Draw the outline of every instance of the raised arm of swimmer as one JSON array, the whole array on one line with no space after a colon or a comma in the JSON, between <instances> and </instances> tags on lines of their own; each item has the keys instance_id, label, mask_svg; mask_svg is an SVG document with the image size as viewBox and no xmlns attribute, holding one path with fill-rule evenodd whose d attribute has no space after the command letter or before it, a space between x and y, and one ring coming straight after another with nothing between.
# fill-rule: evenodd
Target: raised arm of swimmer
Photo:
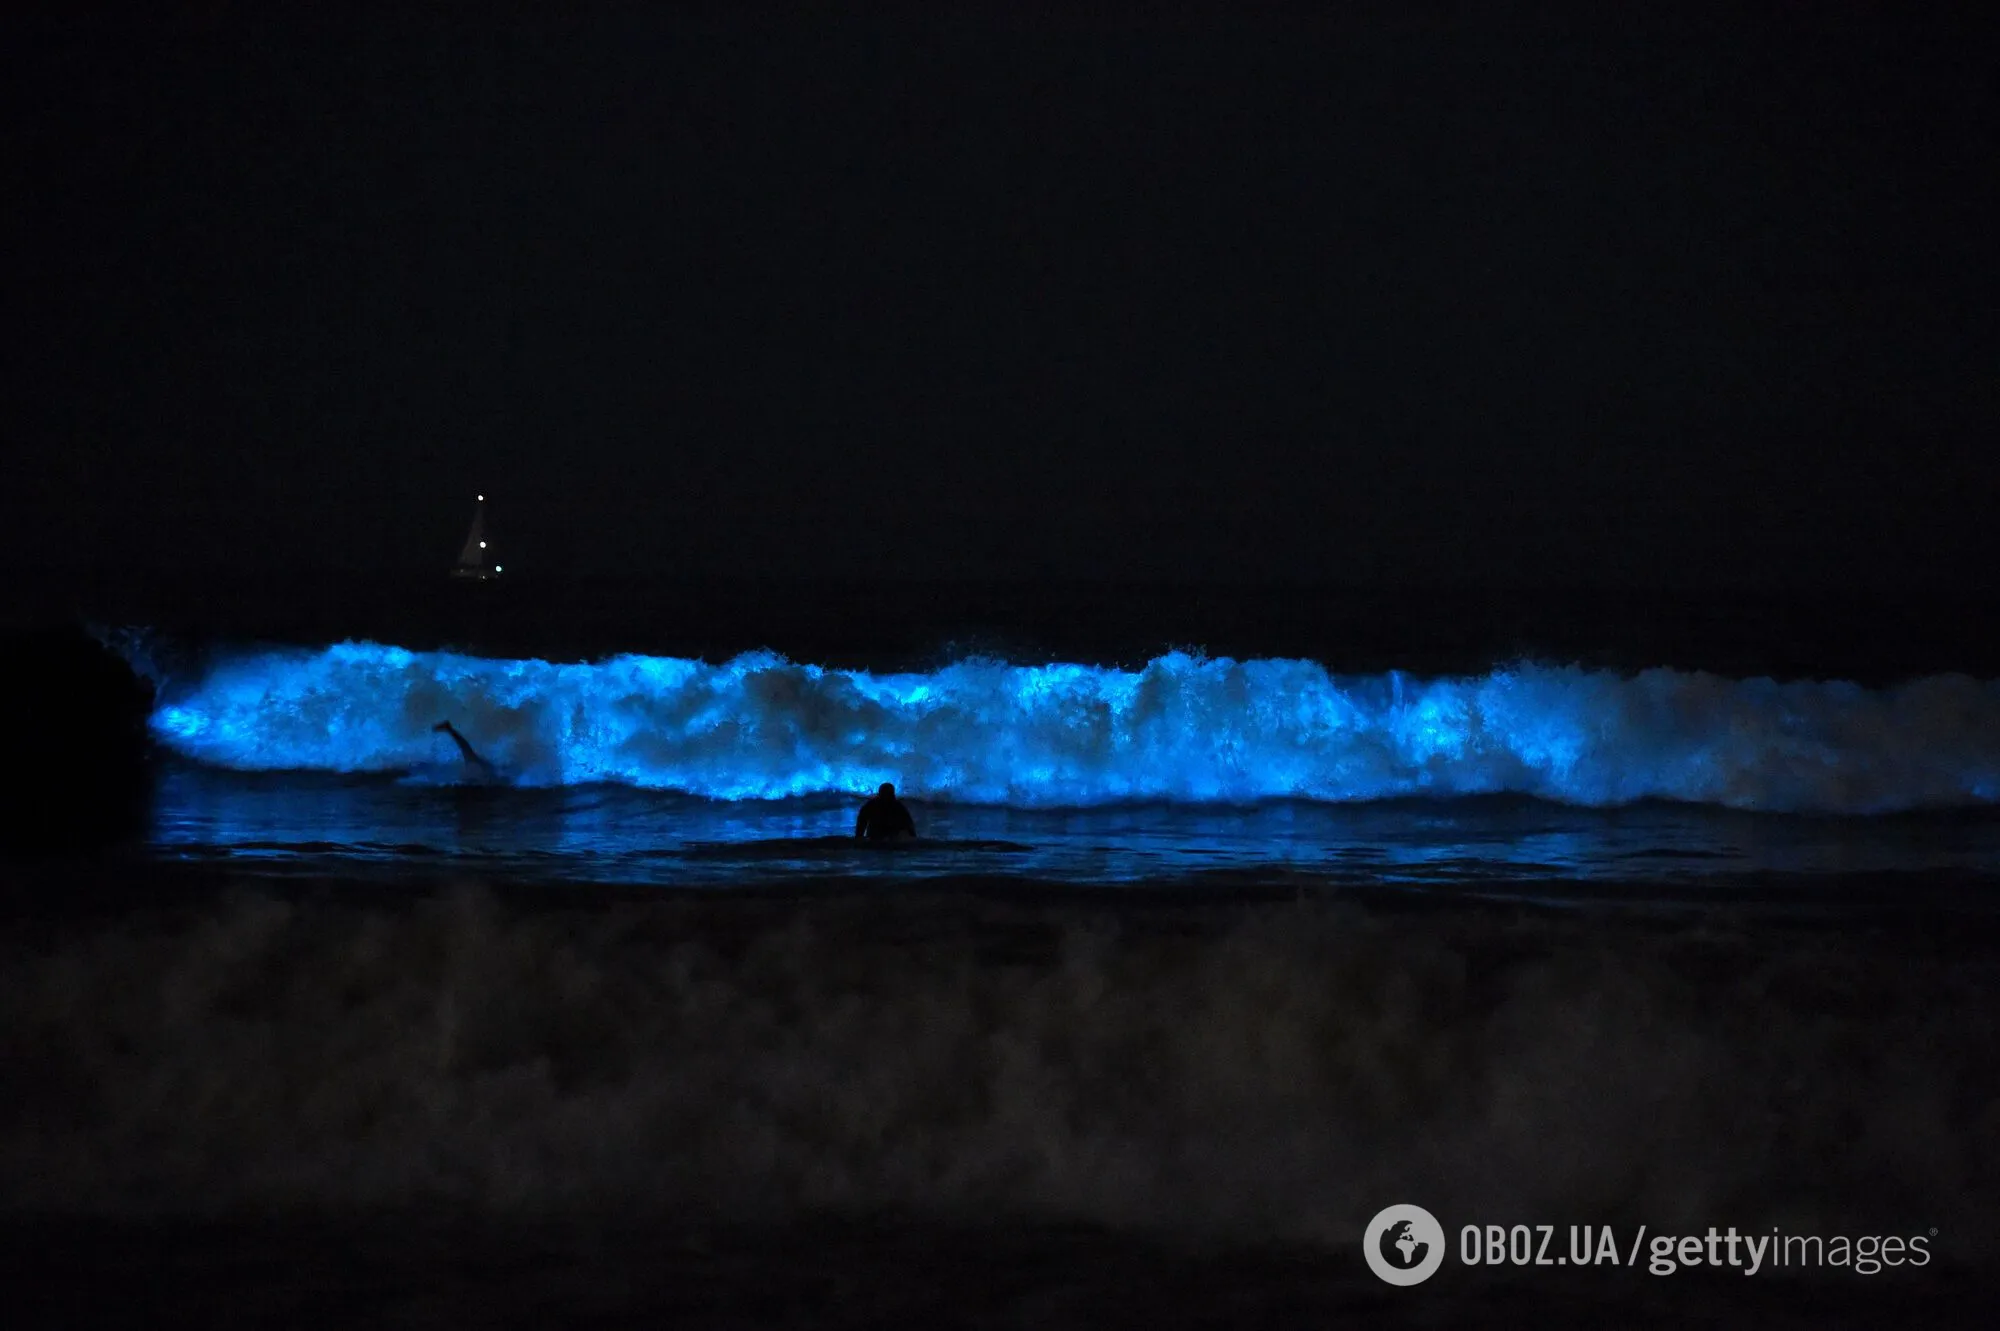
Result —
<instances>
[{"instance_id":1,"label":"raised arm of swimmer","mask_svg":"<svg viewBox=\"0 0 2000 1331\"><path fill-rule=\"evenodd\" d=\"M456 744L466 765L486 775L491 775L494 771L493 765L475 751L469 741L447 720L438 722L434 727L435 731L447 734Z\"/></svg>"}]
</instances>

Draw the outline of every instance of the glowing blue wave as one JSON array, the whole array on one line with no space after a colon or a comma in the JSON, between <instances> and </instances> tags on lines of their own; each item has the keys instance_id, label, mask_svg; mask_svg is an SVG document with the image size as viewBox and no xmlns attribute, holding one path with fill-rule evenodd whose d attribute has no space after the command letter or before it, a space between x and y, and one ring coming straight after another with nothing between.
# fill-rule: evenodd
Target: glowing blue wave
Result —
<instances>
[{"instance_id":1,"label":"glowing blue wave","mask_svg":"<svg viewBox=\"0 0 2000 1331\"><path fill-rule=\"evenodd\" d=\"M630 656L587 664L492 660L351 642L323 649L245 654L168 696L152 718L159 739L189 758L247 769L447 770L451 752L431 726L448 717L518 784L617 782L731 799L865 791L888 779L919 798L1045 806L1148 800L1222 803L1286 797L1331 801L1512 792L1590 806L1662 798L1756 809L1873 812L2000 801L2000 684L1947 674L1875 691L1849 683L1742 680L1660 669L1630 675L1528 664L1472 678L1339 677L1308 661L1159 657L1137 672L1066 664L1031 667L967 660L923 675L831 670L754 652L724 664Z\"/></svg>"}]
</instances>

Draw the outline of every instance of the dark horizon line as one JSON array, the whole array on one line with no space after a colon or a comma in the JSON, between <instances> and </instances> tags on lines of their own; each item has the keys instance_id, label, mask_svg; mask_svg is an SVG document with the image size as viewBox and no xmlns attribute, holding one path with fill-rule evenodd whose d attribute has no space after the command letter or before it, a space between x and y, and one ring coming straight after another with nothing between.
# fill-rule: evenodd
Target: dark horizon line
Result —
<instances>
[{"instance_id":1,"label":"dark horizon line","mask_svg":"<svg viewBox=\"0 0 2000 1331\"><path fill-rule=\"evenodd\" d=\"M2000 588L1984 588L1942 573L1919 577L1858 578L1836 584L1783 578L1728 580L1711 578L1665 581L1576 578L1475 578L1420 573L1362 578L1305 572L1277 575L1215 567L1197 573L1170 575L1039 567L1017 573L941 571L921 564L888 570L717 570L702 568L615 571L596 567L519 567L479 586L478 594L503 594L510 584L542 588L572 584L659 586L863 587L877 585L1134 589L1231 588L1363 595L1415 592L1479 595L1594 594L1643 596L1837 599L1853 596L1945 595L1962 601L2000 601ZM392 566L266 561L255 571L231 564L199 564L136 570L120 560L111 564L51 562L13 565L15 587L50 593L117 588L137 591L206 582L235 587L269 585L292 580L402 586L416 590L450 589L450 563Z\"/></svg>"}]
</instances>

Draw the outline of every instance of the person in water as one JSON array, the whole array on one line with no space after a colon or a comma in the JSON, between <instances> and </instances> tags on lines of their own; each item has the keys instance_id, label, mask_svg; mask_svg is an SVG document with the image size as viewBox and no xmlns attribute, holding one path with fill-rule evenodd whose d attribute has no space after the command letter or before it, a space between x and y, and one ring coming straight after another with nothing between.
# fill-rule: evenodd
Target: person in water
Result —
<instances>
[{"instance_id":1,"label":"person in water","mask_svg":"<svg viewBox=\"0 0 2000 1331\"><path fill-rule=\"evenodd\" d=\"M466 768L482 779L492 779L496 774L493 765L476 751L467 739L447 719L433 726L434 731L446 734L454 741L460 752Z\"/></svg>"},{"instance_id":2,"label":"person in water","mask_svg":"<svg viewBox=\"0 0 2000 1331\"><path fill-rule=\"evenodd\" d=\"M855 829L855 838L871 840L914 839L916 835L913 819L905 806L897 799L893 783L884 782L874 797L865 802L858 814Z\"/></svg>"}]
</instances>

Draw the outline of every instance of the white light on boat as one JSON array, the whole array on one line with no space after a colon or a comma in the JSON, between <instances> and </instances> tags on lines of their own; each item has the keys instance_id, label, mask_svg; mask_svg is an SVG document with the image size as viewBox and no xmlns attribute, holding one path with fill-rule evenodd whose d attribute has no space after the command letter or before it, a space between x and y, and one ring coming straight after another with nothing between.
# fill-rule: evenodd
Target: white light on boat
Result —
<instances>
[{"instance_id":1,"label":"white light on boat","mask_svg":"<svg viewBox=\"0 0 2000 1331\"><path fill-rule=\"evenodd\" d=\"M502 571L502 566L495 564L495 572L498 573Z\"/></svg>"},{"instance_id":2,"label":"white light on boat","mask_svg":"<svg viewBox=\"0 0 2000 1331\"><path fill-rule=\"evenodd\" d=\"M484 494L480 494L476 496L478 502L483 502L484 498Z\"/></svg>"},{"instance_id":3,"label":"white light on boat","mask_svg":"<svg viewBox=\"0 0 2000 1331\"><path fill-rule=\"evenodd\" d=\"M485 549L488 543L483 540L479 542L479 546L481 549Z\"/></svg>"}]
</instances>

